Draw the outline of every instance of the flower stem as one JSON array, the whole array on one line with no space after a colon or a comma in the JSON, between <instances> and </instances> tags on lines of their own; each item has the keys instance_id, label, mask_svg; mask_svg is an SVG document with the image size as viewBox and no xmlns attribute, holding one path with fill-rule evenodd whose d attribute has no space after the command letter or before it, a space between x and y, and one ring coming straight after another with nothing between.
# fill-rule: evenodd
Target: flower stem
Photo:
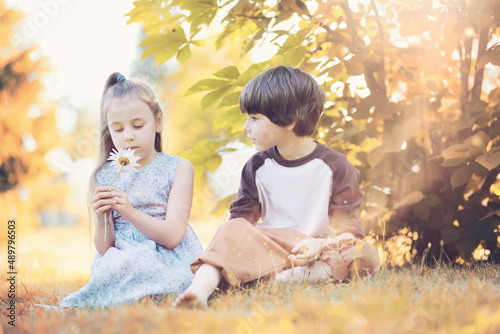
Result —
<instances>
[{"instance_id":1,"label":"flower stem","mask_svg":"<svg viewBox=\"0 0 500 334\"><path fill-rule=\"evenodd\" d=\"M118 173L115 177L110 184L111 187L112 185L118 176L119 176L123 169L125 165L126 164L122 164L120 169Z\"/></svg>"},{"instance_id":2,"label":"flower stem","mask_svg":"<svg viewBox=\"0 0 500 334\"><path fill-rule=\"evenodd\" d=\"M107 228L107 212L108 211L104 212L104 243L106 242ZM122 164L120 169L119 171L113 180L111 181L110 186L111 187L114 182L120 174L122 171L125 165L126 164Z\"/></svg>"}]
</instances>

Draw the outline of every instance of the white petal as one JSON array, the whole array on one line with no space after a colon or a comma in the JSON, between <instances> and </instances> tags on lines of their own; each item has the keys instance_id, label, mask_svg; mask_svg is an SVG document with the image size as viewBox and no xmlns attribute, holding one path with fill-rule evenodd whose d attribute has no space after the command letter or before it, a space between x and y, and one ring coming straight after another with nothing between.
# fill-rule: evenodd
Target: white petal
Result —
<instances>
[{"instance_id":1,"label":"white petal","mask_svg":"<svg viewBox=\"0 0 500 334\"><path fill-rule=\"evenodd\" d=\"M139 157L134 156L135 151L130 149L131 148L127 149L119 148L118 150L114 149L112 153L110 153L110 157L107 161L111 161L111 166L115 166L119 171L122 167L118 160L123 157L127 158L129 160L129 164L123 167L123 172L134 172L137 170L134 168L141 165L136 162L139 160Z\"/></svg>"}]
</instances>

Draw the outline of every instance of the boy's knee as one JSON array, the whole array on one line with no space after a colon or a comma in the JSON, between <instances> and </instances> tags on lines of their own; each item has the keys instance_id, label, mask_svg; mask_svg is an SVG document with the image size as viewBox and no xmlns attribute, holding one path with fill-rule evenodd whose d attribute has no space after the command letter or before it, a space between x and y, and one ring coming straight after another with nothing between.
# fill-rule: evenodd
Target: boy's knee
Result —
<instances>
[{"instance_id":1,"label":"boy's knee","mask_svg":"<svg viewBox=\"0 0 500 334\"><path fill-rule=\"evenodd\" d=\"M224 231L225 233L230 232L237 232L244 231L245 229L253 227L251 223L246 220L242 218L236 218L228 221L219 226L218 231L218 232L222 232Z\"/></svg>"}]
</instances>

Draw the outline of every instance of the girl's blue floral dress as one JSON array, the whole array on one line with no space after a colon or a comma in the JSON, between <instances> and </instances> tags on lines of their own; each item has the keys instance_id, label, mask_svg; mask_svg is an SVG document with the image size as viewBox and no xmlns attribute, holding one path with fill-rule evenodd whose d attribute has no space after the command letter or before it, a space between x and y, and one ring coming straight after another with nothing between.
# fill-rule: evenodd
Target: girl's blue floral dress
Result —
<instances>
[{"instance_id":1,"label":"girl's blue floral dress","mask_svg":"<svg viewBox=\"0 0 500 334\"><path fill-rule=\"evenodd\" d=\"M184 291L192 281L193 275L190 269L190 264L202 253L202 247L197 237L189 224L181 242L175 249L168 249L147 238L132 225L129 221L122 219L118 212L112 210L113 218L115 225L115 246L110 248L103 256L96 252L92 266L92 276L89 282L78 291L64 298L60 303L60 307L104 307L133 302L147 296L180 293ZM155 218L164 219L166 214L168 199L177 166L179 161L179 157L158 153L157 157L148 165L133 173L121 173L113 184L126 193L132 206ZM108 186L116 175L118 171L107 163L98 173L96 178L99 185Z\"/></svg>"}]
</instances>

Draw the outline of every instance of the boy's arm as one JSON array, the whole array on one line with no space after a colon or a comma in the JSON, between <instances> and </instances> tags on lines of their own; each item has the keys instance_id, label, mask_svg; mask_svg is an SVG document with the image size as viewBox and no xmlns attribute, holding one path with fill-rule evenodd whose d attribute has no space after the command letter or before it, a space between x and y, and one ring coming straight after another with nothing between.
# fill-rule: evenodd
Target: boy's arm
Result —
<instances>
[{"instance_id":1,"label":"boy's arm","mask_svg":"<svg viewBox=\"0 0 500 334\"><path fill-rule=\"evenodd\" d=\"M330 226L335 236L339 236L343 234L348 233L359 239L364 238L364 228L359 216L363 195L360 190L359 186L360 172L346 160L344 164L337 166L334 170L332 186L332 194L330 198L329 212L330 222Z\"/></svg>"},{"instance_id":2,"label":"boy's arm","mask_svg":"<svg viewBox=\"0 0 500 334\"><path fill-rule=\"evenodd\" d=\"M230 219L243 218L255 225L261 217L261 205L259 201L258 191L255 179L255 174L258 168L263 165L263 160L258 157L255 154L245 165L243 169L239 188L238 192L237 199L231 203L230 210Z\"/></svg>"}]
</instances>

